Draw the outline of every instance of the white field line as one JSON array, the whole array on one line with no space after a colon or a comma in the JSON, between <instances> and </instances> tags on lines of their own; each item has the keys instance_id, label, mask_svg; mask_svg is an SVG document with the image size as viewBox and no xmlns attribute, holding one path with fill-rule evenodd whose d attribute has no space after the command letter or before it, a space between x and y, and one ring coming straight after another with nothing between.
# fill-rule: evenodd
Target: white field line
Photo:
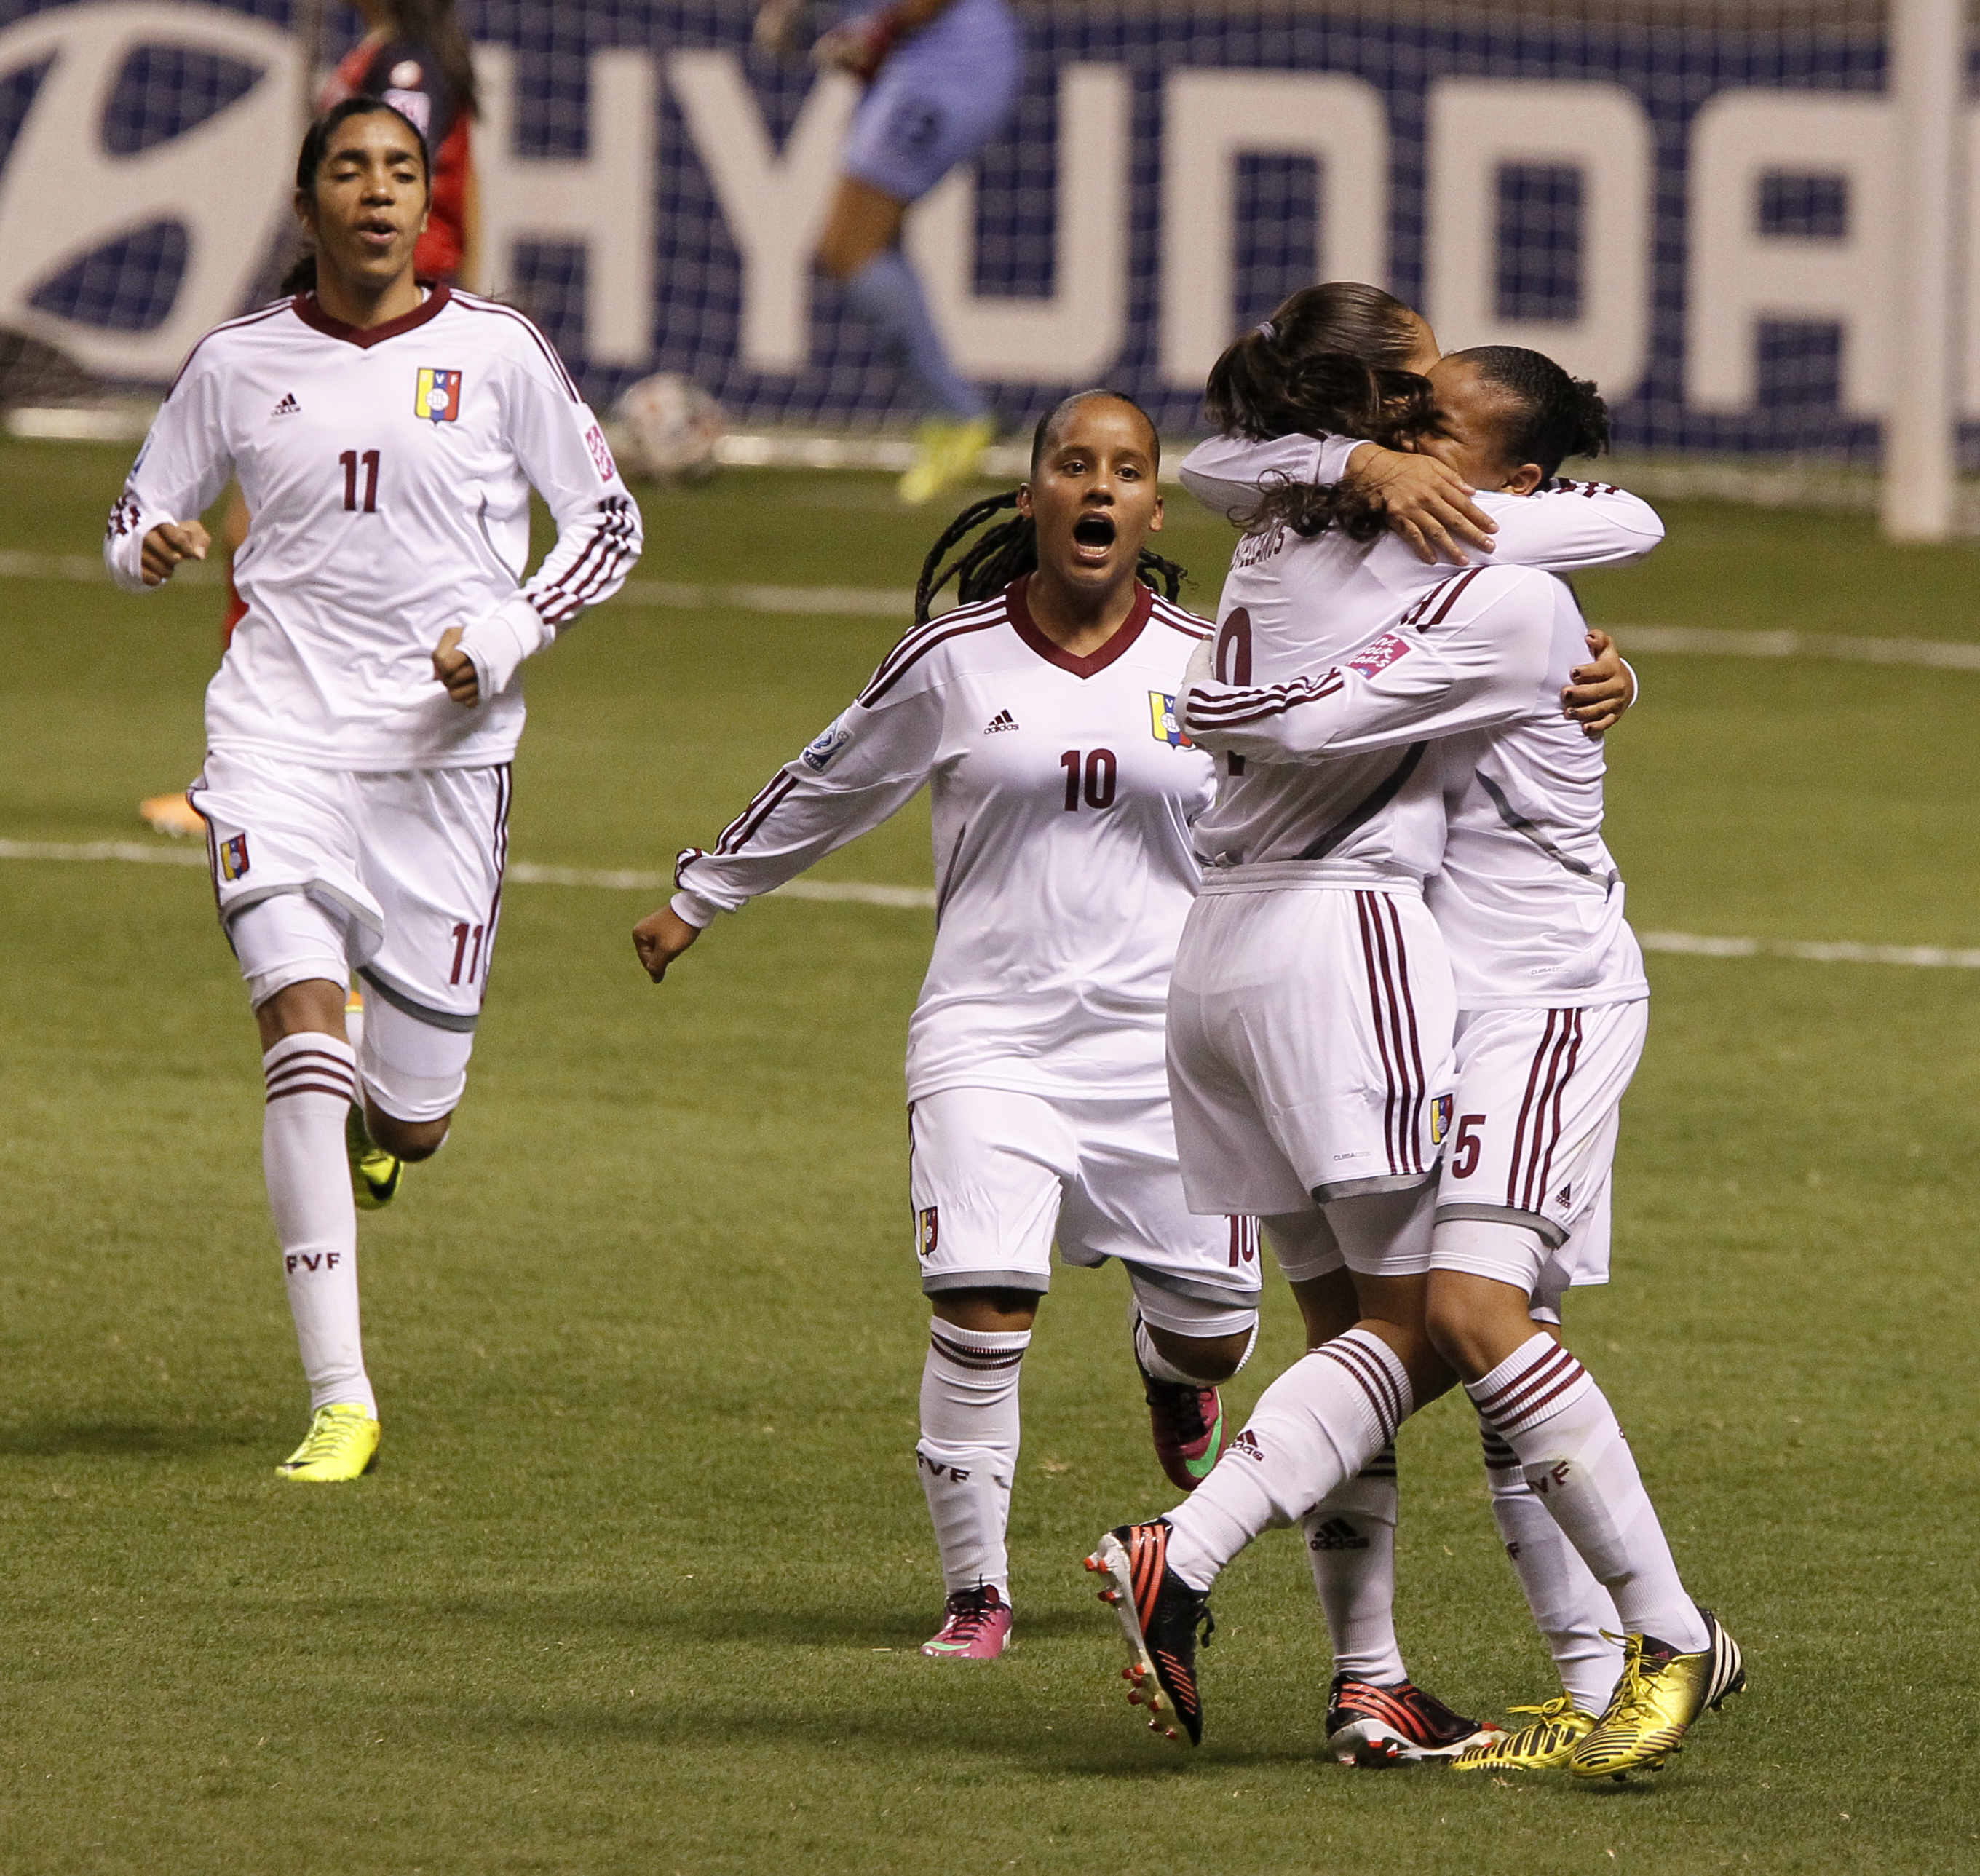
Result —
<instances>
[{"instance_id":1,"label":"white field line","mask_svg":"<svg viewBox=\"0 0 1980 1876\"><path fill-rule=\"evenodd\" d=\"M1646 951L1729 958L1777 958L1809 962L1980 970L1980 949L1872 945L1847 941L1815 941L1713 936L1676 932L1641 932L1638 938ZM201 868L208 863L202 847L120 840L73 843L0 839L0 861L55 862L120 862ZM653 870L586 868L514 862L507 869L509 881L520 885L664 895L673 889L671 875ZM925 887L799 879L779 888L772 896L826 903L855 903L899 909L932 910L936 895Z\"/></svg>"},{"instance_id":2,"label":"white field line","mask_svg":"<svg viewBox=\"0 0 1980 1876\"><path fill-rule=\"evenodd\" d=\"M1627 652L1777 659L1809 658L1825 660L1980 671L1980 643L1909 638L1879 638L1776 630L1752 631L1620 623L1609 624ZM905 620L912 616L914 593L911 588L683 583L634 579L621 589L616 603L689 611L730 610L772 614L832 616ZM105 583L108 577L98 556L0 550L0 578L45 579L78 583ZM174 577L205 583L218 577L217 569L189 563Z\"/></svg>"}]
</instances>

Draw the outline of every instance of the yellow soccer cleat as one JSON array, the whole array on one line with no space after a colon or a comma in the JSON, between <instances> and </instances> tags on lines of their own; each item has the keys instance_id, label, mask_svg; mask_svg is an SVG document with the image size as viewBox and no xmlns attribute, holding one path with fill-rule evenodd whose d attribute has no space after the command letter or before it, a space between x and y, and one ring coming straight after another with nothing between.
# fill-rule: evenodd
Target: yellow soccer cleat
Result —
<instances>
[{"instance_id":1,"label":"yellow soccer cleat","mask_svg":"<svg viewBox=\"0 0 1980 1876\"><path fill-rule=\"evenodd\" d=\"M918 431L916 457L897 486L899 499L905 506L921 506L975 476L997 432L994 420L986 417L964 420L934 420L923 424Z\"/></svg>"},{"instance_id":2,"label":"yellow soccer cleat","mask_svg":"<svg viewBox=\"0 0 1980 1876\"><path fill-rule=\"evenodd\" d=\"M361 1109L354 1105L350 1109L347 1122L347 1148L356 1204L360 1210L377 1210L388 1204L397 1194L404 1169L404 1162L374 1144L368 1133Z\"/></svg>"},{"instance_id":3,"label":"yellow soccer cleat","mask_svg":"<svg viewBox=\"0 0 1980 1876\"><path fill-rule=\"evenodd\" d=\"M1634 1633L1626 1637L1623 1671L1607 1708L1597 1725L1575 1745L1567 1761L1569 1771L1577 1778L1624 1778L1633 1770L1660 1770L1668 1756L1682 1749L1686 1735L1703 1711L1743 1690L1746 1679L1737 1646L1709 1610L1700 1610L1710 1635L1707 1647L1693 1653L1679 1653L1649 1636Z\"/></svg>"},{"instance_id":4,"label":"yellow soccer cleat","mask_svg":"<svg viewBox=\"0 0 1980 1876\"><path fill-rule=\"evenodd\" d=\"M338 1403L316 1409L304 1441L275 1470L284 1479L307 1483L338 1483L354 1480L369 1471L375 1462L381 1435L380 1423L357 1403Z\"/></svg>"},{"instance_id":5,"label":"yellow soccer cleat","mask_svg":"<svg viewBox=\"0 0 1980 1876\"><path fill-rule=\"evenodd\" d=\"M1535 1718L1515 1732L1500 1735L1467 1749L1450 1763L1455 1771L1544 1770L1565 1768L1577 1743L1598 1725L1595 1717L1577 1708L1565 1694L1540 1706L1513 1706L1510 1713L1534 1715Z\"/></svg>"}]
</instances>

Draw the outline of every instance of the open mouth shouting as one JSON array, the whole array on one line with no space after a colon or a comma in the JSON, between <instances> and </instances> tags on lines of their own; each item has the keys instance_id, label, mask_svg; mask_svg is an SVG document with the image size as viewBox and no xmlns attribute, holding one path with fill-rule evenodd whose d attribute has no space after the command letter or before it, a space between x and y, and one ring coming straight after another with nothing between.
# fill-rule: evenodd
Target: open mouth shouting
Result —
<instances>
[{"instance_id":1,"label":"open mouth shouting","mask_svg":"<svg viewBox=\"0 0 1980 1876\"><path fill-rule=\"evenodd\" d=\"M1113 516L1102 512L1090 511L1081 515L1074 525L1072 533L1075 561L1081 565L1098 566L1105 564L1117 538L1118 529Z\"/></svg>"}]
</instances>

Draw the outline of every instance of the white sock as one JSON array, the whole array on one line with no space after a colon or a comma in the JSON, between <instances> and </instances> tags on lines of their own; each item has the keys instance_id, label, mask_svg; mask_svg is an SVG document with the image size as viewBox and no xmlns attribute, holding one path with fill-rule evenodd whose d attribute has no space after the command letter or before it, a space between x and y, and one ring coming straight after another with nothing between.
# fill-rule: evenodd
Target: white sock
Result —
<instances>
[{"instance_id":1,"label":"white sock","mask_svg":"<svg viewBox=\"0 0 1980 1876\"><path fill-rule=\"evenodd\" d=\"M1485 1467L1494 1519L1534 1622L1549 1648L1565 1691L1580 1711L1598 1715L1604 1711L1621 1669L1622 1647L1603 1635L1622 1632L1623 1626L1612 1598L1593 1574L1526 1480L1516 1454L1488 1425L1482 1426Z\"/></svg>"},{"instance_id":2,"label":"white sock","mask_svg":"<svg viewBox=\"0 0 1980 1876\"><path fill-rule=\"evenodd\" d=\"M375 1417L377 1404L363 1360L358 1296L355 1210L345 1145L346 1116L357 1095L354 1053L342 1038L306 1031L279 1040L262 1058L267 1092L263 1146L264 1176L313 1409L334 1403L357 1403Z\"/></svg>"},{"instance_id":3,"label":"white sock","mask_svg":"<svg viewBox=\"0 0 1980 1876\"><path fill-rule=\"evenodd\" d=\"M1392 1685L1408 1678L1394 1628L1395 1540L1399 1500L1394 1449L1391 1441L1360 1473L1335 1489L1301 1521L1316 1589L1331 1638L1334 1672L1378 1685Z\"/></svg>"},{"instance_id":4,"label":"white sock","mask_svg":"<svg viewBox=\"0 0 1980 1876\"><path fill-rule=\"evenodd\" d=\"M1267 1528L1291 1525L1364 1466L1388 1443L1414 1406L1410 1382L1400 1362L1378 1336L1357 1327L1311 1352L1274 1381L1260 1397L1251 1417L1192 1496L1166 1517L1172 1531L1168 1549L1168 1564L1191 1587L1208 1591L1216 1576L1242 1549Z\"/></svg>"},{"instance_id":5,"label":"white sock","mask_svg":"<svg viewBox=\"0 0 1980 1876\"><path fill-rule=\"evenodd\" d=\"M974 1332L937 1319L932 1323L920 1396L921 1436L916 1448L918 1466L938 1542L947 1592L992 1584L1010 1601L1006 1536L1012 1481L1019 1450L1019 1374L1031 1332Z\"/></svg>"},{"instance_id":6,"label":"white sock","mask_svg":"<svg viewBox=\"0 0 1980 1876\"><path fill-rule=\"evenodd\" d=\"M1594 1575L1613 1596L1623 1626L1689 1653L1706 1648L1710 1638L1695 1604L1684 1591L1659 1522L1610 1403L1578 1360L1550 1337L1538 1332L1481 1380L1466 1386L1481 1416L1517 1454L1524 1477Z\"/></svg>"}]
</instances>

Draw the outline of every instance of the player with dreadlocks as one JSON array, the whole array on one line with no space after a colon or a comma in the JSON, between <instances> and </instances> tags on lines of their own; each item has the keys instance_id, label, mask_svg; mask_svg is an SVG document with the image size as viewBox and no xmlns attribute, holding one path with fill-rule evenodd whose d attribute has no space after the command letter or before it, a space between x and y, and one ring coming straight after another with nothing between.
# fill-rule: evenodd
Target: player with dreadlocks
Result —
<instances>
[{"instance_id":1,"label":"player with dreadlocks","mask_svg":"<svg viewBox=\"0 0 1980 1876\"><path fill-rule=\"evenodd\" d=\"M962 513L926 557L914 624L850 708L773 778L709 849L683 854L673 900L635 928L640 958L656 981L716 916L786 882L931 789L938 901L935 951L909 1033L911 1184L920 1277L935 1317L922 1376L918 1463L942 1559L947 1608L925 1655L983 1661L1003 1652L1012 1622L1005 1531L1018 1449L1018 1373L1052 1263L1126 1265L1134 1298L1132 1338L1163 1469L1185 1492L1214 1464L1223 1443L1218 1383L1238 1372L1255 1337L1259 1275L1254 1221L1190 1214L1180 1180L1164 1060L1164 1013L1175 945L1199 880L1190 825L1215 794L1211 764L1176 728L1174 693L1207 626L1174 604L1183 573L1145 546L1162 522L1157 436L1145 413L1125 397L1089 390L1063 401L1038 425L1027 483ZM961 603L937 614L932 603L952 582Z\"/></svg>"}]
</instances>

